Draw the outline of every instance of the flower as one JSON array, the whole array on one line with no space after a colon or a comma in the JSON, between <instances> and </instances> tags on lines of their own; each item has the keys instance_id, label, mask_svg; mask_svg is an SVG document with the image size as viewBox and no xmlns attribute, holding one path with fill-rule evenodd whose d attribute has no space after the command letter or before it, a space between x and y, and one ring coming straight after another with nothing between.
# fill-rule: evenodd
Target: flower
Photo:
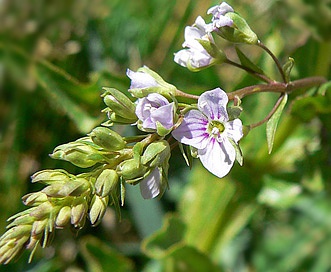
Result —
<instances>
[{"instance_id":1,"label":"flower","mask_svg":"<svg viewBox=\"0 0 331 272\"><path fill-rule=\"evenodd\" d=\"M184 67L186 67L193 71L210 66L215 61L214 57L210 55L202 44L202 42L208 46L215 45L212 37L210 34L211 26L210 24L206 24L203 18L199 16L196 20L194 26L187 26L185 29L185 41L182 45L183 47L187 47L187 49L180 50L179 52L175 53L174 60L175 62Z\"/></svg>"},{"instance_id":2,"label":"flower","mask_svg":"<svg viewBox=\"0 0 331 272\"><path fill-rule=\"evenodd\" d=\"M127 69L127 75L131 80L131 85L129 91L132 95L138 98L144 97L151 93L158 93L167 97L174 96L176 92L176 87L170 84L163 80L163 78L153 71L146 66L138 68L137 72L132 71L129 69Z\"/></svg>"},{"instance_id":3,"label":"flower","mask_svg":"<svg viewBox=\"0 0 331 272\"><path fill-rule=\"evenodd\" d=\"M169 130L173 127L174 123L174 102L169 103L169 101L163 96L157 93L151 93L146 97L138 99L136 109L136 114L139 119L138 123L138 127L139 127L143 130L150 129L154 130L161 126L167 130Z\"/></svg>"},{"instance_id":4,"label":"flower","mask_svg":"<svg viewBox=\"0 0 331 272\"><path fill-rule=\"evenodd\" d=\"M211 14L213 15L212 20L212 29L215 30L216 30L222 27L227 26L232 27L233 25L233 20L226 16L225 15L229 12L234 12L233 8L225 2L223 2L219 5L215 6L208 9L207 14Z\"/></svg>"},{"instance_id":5,"label":"flower","mask_svg":"<svg viewBox=\"0 0 331 272\"><path fill-rule=\"evenodd\" d=\"M197 149L198 156L205 168L215 175L221 178L228 174L236 158L236 146L243 135L241 120L235 119L230 121L227 113L226 106L228 102L228 98L225 92L219 88L203 93L198 100L198 110L191 110L186 113L181 124L172 133L173 137L180 142L191 146Z\"/></svg>"}]
</instances>

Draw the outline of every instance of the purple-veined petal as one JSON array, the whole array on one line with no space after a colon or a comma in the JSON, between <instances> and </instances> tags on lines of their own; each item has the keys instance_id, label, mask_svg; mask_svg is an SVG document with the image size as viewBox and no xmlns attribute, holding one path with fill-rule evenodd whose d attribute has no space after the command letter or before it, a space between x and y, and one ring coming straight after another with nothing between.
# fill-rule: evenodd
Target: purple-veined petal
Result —
<instances>
[{"instance_id":1,"label":"purple-veined petal","mask_svg":"<svg viewBox=\"0 0 331 272\"><path fill-rule=\"evenodd\" d=\"M178 141L184 144L190 145L196 148L200 149L205 148L208 143L208 139L209 135L207 131L208 123L208 119L200 111L196 110L191 110L186 113L182 122L172 133L173 137Z\"/></svg>"},{"instance_id":2,"label":"purple-veined petal","mask_svg":"<svg viewBox=\"0 0 331 272\"><path fill-rule=\"evenodd\" d=\"M149 175L140 182L140 192L144 199L148 199L157 197L160 193L161 187L161 175L160 170L156 167Z\"/></svg>"},{"instance_id":3,"label":"purple-veined petal","mask_svg":"<svg viewBox=\"0 0 331 272\"><path fill-rule=\"evenodd\" d=\"M226 110L227 102L228 104L228 99L227 95L222 89L218 88L215 89L210 91L208 91L204 92L200 97L198 101L198 106L199 108L205 115L214 120L218 120L222 122L228 121L228 115Z\"/></svg>"},{"instance_id":4,"label":"purple-veined petal","mask_svg":"<svg viewBox=\"0 0 331 272\"><path fill-rule=\"evenodd\" d=\"M174 111L174 104L172 101L172 103L165 105L151 112L151 119L155 125L157 121L160 122L163 127L167 129L171 129L173 127Z\"/></svg>"},{"instance_id":5,"label":"purple-veined petal","mask_svg":"<svg viewBox=\"0 0 331 272\"><path fill-rule=\"evenodd\" d=\"M243 136L242 123L240 119L236 119L232 121L230 121L227 123L226 124L225 130L227 135L227 137L232 138L235 142L236 144Z\"/></svg>"},{"instance_id":6,"label":"purple-veined petal","mask_svg":"<svg viewBox=\"0 0 331 272\"><path fill-rule=\"evenodd\" d=\"M207 146L203 149L198 149L198 155L204 167L213 174L218 177L221 178L228 174L232 167L234 163L236 154L234 148L227 138L224 138L222 142L218 142L214 137L210 137Z\"/></svg>"},{"instance_id":7,"label":"purple-veined petal","mask_svg":"<svg viewBox=\"0 0 331 272\"><path fill-rule=\"evenodd\" d=\"M146 73L142 72L135 72L129 69L127 69L127 75L131 80L131 84L130 89L132 89L145 88L158 86L158 84L154 78L150 75Z\"/></svg>"}]
</instances>

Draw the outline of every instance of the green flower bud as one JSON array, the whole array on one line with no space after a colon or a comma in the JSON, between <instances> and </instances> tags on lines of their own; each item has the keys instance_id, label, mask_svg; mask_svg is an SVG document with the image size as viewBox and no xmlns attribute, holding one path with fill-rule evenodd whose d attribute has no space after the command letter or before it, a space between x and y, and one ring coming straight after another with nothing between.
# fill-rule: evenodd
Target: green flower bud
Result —
<instances>
[{"instance_id":1,"label":"green flower bud","mask_svg":"<svg viewBox=\"0 0 331 272\"><path fill-rule=\"evenodd\" d=\"M42 192L51 197L57 197L76 196L80 196L80 195L85 193L89 190L90 186L89 182L86 179L82 178L76 178L64 184L53 184L46 187L40 192Z\"/></svg>"},{"instance_id":2,"label":"green flower bud","mask_svg":"<svg viewBox=\"0 0 331 272\"><path fill-rule=\"evenodd\" d=\"M227 58L224 52L219 48L218 48L214 42L215 41L212 41L204 39L197 39L197 40L204 48L207 52L213 59L209 65L208 66L208 67L211 66L216 63L223 63ZM197 69L199 70L203 69L203 66L201 69Z\"/></svg>"},{"instance_id":3,"label":"green flower bud","mask_svg":"<svg viewBox=\"0 0 331 272\"><path fill-rule=\"evenodd\" d=\"M143 154L141 161L142 164L151 167L155 167L161 165L166 159L170 157L170 147L167 141L163 140L162 141L154 142L148 145Z\"/></svg>"},{"instance_id":4,"label":"green flower bud","mask_svg":"<svg viewBox=\"0 0 331 272\"><path fill-rule=\"evenodd\" d=\"M142 179L146 172L148 168L144 166L141 164L139 159L135 158L124 161L120 164L117 171L119 175L121 175L126 182L133 183L134 183L140 179Z\"/></svg>"},{"instance_id":5,"label":"green flower bud","mask_svg":"<svg viewBox=\"0 0 331 272\"><path fill-rule=\"evenodd\" d=\"M113 88L108 88L104 87L105 92L102 96L105 104L109 107L110 111L116 114L116 116L120 117L124 120L126 120L126 123L132 123L136 122L137 118L135 114L135 104L125 95L121 92Z\"/></svg>"},{"instance_id":6,"label":"green flower bud","mask_svg":"<svg viewBox=\"0 0 331 272\"><path fill-rule=\"evenodd\" d=\"M120 135L114 131L104 127L98 127L94 129L93 129L91 133L89 135L94 143L103 148L108 150L112 150L114 151L123 149L125 147L126 143Z\"/></svg>"},{"instance_id":7,"label":"green flower bud","mask_svg":"<svg viewBox=\"0 0 331 272\"><path fill-rule=\"evenodd\" d=\"M46 194L42 192L35 192L26 195L22 197L23 204L27 206L37 206L48 200L47 194Z\"/></svg>"},{"instance_id":8,"label":"green flower bud","mask_svg":"<svg viewBox=\"0 0 331 272\"><path fill-rule=\"evenodd\" d=\"M78 197L74 199L71 208L71 224L76 228L80 228L84 226L85 221L87 213L88 207L86 200L84 197Z\"/></svg>"},{"instance_id":9,"label":"green flower bud","mask_svg":"<svg viewBox=\"0 0 331 272\"><path fill-rule=\"evenodd\" d=\"M225 39L231 42L236 43L257 44L258 40L258 39L257 35L253 32L247 23L241 16L236 13L232 12L228 12L225 16L229 17L233 22L233 26L231 27L223 27L218 29L220 30L216 32L216 33Z\"/></svg>"},{"instance_id":10,"label":"green flower bud","mask_svg":"<svg viewBox=\"0 0 331 272\"><path fill-rule=\"evenodd\" d=\"M108 203L109 197L100 197L96 195L94 195L94 197L92 199L89 212L89 218L92 225L95 226L100 223L106 210Z\"/></svg>"},{"instance_id":11,"label":"green flower bud","mask_svg":"<svg viewBox=\"0 0 331 272\"><path fill-rule=\"evenodd\" d=\"M65 227L69 222L71 218L71 208L69 206L65 206L61 208L56 218L55 223L56 227L61 228Z\"/></svg>"},{"instance_id":12,"label":"green flower bud","mask_svg":"<svg viewBox=\"0 0 331 272\"><path fill-rule=\"evenodd\" d=\"M45 228L48 224L49 222L49 218L46 218L42 220L34 221L33 225L32 223L31 236L36 236L43 233L45 229Z\"/></svg>"},{"instance_id":13,"label":"green flower bud","mask_svg":"<svg viewBox=\"0 0 331 272\"><path fill-rule=\"evenodd\" d=\"M41 182L45 184L59 183L60 182L64 183L70 180L71 175L64 170L60 169L58 170L44 170L37 172L31 177L32 179L32 183L39 182Z\"/></svg>"},{"instance_id":14,"label":"green flower bud","mask_svg":"<svg viewBox=\"0 0 331 272\"><path fill-rule=\"evenodd\" d=\"M96 180L95 185L96 192L99 196L104 197L108 195L113 191L116 190L117 187L119 183L119 179L118 175L116 171L112 169L105 169L98 177Z\"/></svg>"},{"instance_id":15,"label":"green flower bud","mask_svg":"<svg viewBox=\"0 0 331 272\"><path fill-rule=\"evenodd\" d=\"M50 156L54 159L58 159L67 161L79 167L85 168L93 166L97 163L101 163L105 162L104 156L97 150L88 144L76 141L77 142L73 142L61 145L55 148L53 152Z\"/></svg>"},{"instance_id":16,"label":"green flower bud","mask_svg":"<svg viewBox=\"0 0 331 272\"><path fill-rule=\"evenodd\" d=\"M146 96L151 93L157 93L162 95L168 98L174 97L176 93L177 88L163 80L163 78L153 71L146 66L140 68L135 72L128 69L127 71L127 75L131 80L131 85L129 91L132 95L138 98L142 98Z\"/></svg>"},{"instance_id":17,"label":"green flower bud","mask_svg":"<svg viewBox=\"0 0 331 272\"><path fill-rule=\"evenodd\" d=\"M45 202L40 205L32 209L30 213L30 216L34 217L36 220L40 220L45 218L46 217L48 218L50 213L52 212L54 207L53 206L50 202Z\"/></svg>"}]
</instances>

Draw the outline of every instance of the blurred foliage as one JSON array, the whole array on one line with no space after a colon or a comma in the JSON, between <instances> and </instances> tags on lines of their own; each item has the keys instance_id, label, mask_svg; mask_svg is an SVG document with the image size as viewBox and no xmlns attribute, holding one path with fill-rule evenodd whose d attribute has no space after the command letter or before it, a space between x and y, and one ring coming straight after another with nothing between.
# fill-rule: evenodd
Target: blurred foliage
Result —
<instances>
[{"instance_id":1,"label":"blurred foliage","mask_svg":"<svg viewBox=\"0 0 331 272\"><path fill-rule=\"evenodd\" d=\"M85 228L76 237L66 230L57 232L51 247L37 253L32 263L28 265L26 252L16 263L0 267L1 271L327 271L331 269L329 254L331 250L331 185L331 96L330 83L319 89L304 90L289 96L290 103L279 123L272 154L268 155L265 127L254 129L241 143L244 154L244 167L235 166L227 178L220 180L209 174L197 161L191 171L186 168L179 152L172 155L170 170L170 191L166 192L162 200L143 200L136 189L129 190L120 223L113 210L108 209L102 224L96 228ZM1 0L0 5L0 144L0 230L4 232L7 217L22 209L20 199L23 194L40 189L29 183L29 176L38 170L52 168L64 168L73 173L79 171L66 163L52 160L47 156L55 146L73 140L88 132L106 118L99 112L104 106L100 97L102 86L116 87L126 92L130 81L124 75L128 67L134 70L145 64L160 74L164 79L182 89L196 94L219 86L229 91L256 83L254 79L231 67L223 66L193 73L173 63L173 53L180 50L185 26L192 24L197 15L205 16L205 11L218 1L170 0L98 0L36 1ZM330 78L331 42L331 5L329 0L262 0L227 1L246 19L262 41L285 62L290 55L296 60L291 79L319 75ZM257 121L268 112L276 97L268 94L260 94L243 99L244 112L242 116L245 124ZM251 49L243 46L239 49L244 51L273 76L277 75L270 59L258 49ZM229 56L234 55L225 42L225 50ZM119 131L130 134L129 130L118 127Z\"/></svg>"}]
</instances>

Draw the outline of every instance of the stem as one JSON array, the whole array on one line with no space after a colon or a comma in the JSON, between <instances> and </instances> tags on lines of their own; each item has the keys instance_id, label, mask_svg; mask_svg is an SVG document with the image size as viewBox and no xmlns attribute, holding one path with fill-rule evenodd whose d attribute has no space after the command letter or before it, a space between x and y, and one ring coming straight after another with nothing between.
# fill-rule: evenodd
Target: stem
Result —
<instances>
[{"instance_id":1,"label":"stem","mask_svg":"<svg viewBox=\"0 0 331 272\"><path fill-rule=\"evenodd\" d=\"M176 92L175 96L186 97L184 98L189 98L197 100L199 99L199 96L191 94L189 94L179 90L176 90Z\"/></svg>"},{"instance_id":2,"label":"stem","mask_svg":"<svg viewBox=\"0 0 331 272\"><path fill-rule=\"evenodd\" d=\"M270 83L275 82L268 77L253 70L248 67L242 65L238 63L232 61L228 59L223 63L226 63L230 65L234 66L243 70L247 72L255 77L256 77L267 83Z\"/></svg>"},{"instance_id":3,"label":"stem","mask_svg":"<svg viewBox=\"0 0 331 272\"><path fill-rule=\"evenodd\" d=\"M240 99L246 96L255 93L266 92L285 93L283 92L291 93L291 92L301 88L308 88L321 85L322 84L328 81L323 77L315 76L317 77L310 77L297 80L293 81L294 82L284 83L276 82L268 84L259 84L250 86L228 93L228 96L229 100L234 100L236 96L240 98Z\"/></svg>"},{"instance_id":4,"label":"stem","mask_svg":"<svg viewBox=\"0 0 331 272\"><path fill-rule=\"evenodd\" d=\"M271 52L269 48L264 45L261 41L258 41L257 45L267 52L271 57L275 63L278 69L284 83L287 83L286 77L281 64L275 55Z\"/></svg>"},{"instance_id":5,"label":"stem","mask_svg":"<svg viewBox=\"0 0 331 272\"><path fill-rule=\"evenodd\" d=\"M268 121L273 115L278 108L284 97L284 94L281 94L276 103L272 109L266 117L262 120L256 123L249 125L250 129L252 129L261 125Z\"/></svg>"}]
</instances>

